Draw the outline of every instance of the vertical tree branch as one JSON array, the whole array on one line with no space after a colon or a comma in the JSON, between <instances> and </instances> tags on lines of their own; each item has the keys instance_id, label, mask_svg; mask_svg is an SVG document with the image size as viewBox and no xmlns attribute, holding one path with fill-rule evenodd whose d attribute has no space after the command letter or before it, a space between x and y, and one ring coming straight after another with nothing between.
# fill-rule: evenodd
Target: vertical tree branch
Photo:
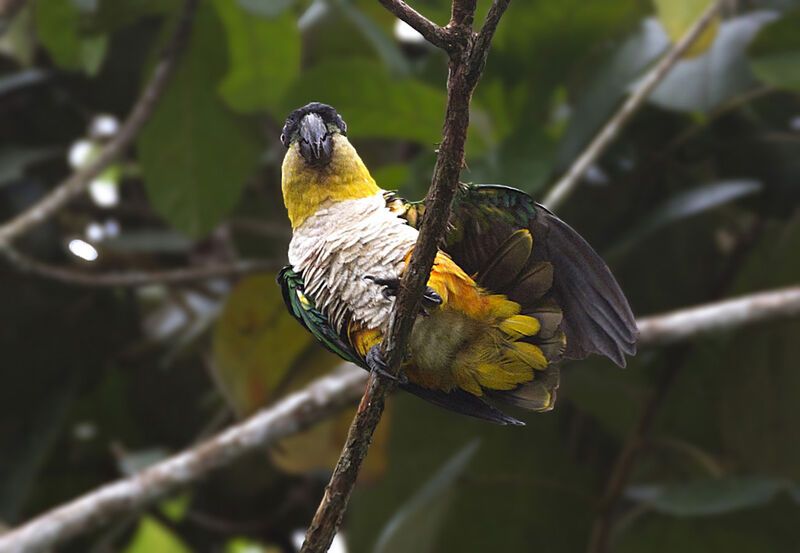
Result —
<instances>
[{"instance_id":1,"label":"vertical tree branch","mask_svg":"<svg viewBox=\"0 0 800 553\"><path fill-rule=\"evenodd\" d=\"M639 109L652 91L663 79L680 59L699 38L703 32L714 20L722 6L722 0L715 0L685 34L642 79L628 98L602 128L564 175L553 187L541 203L555 211L575 189L584 173L613 141L624 126Z\"/></svg>"},{"instance_id":2,"label":"vertical tree branch","mask_svg":"<svg viewBox=\"0 0 800 553\"><path fill-rule=\"evenodd\" d=\"M382 347L391 374L397 375L405 355L409 336L420 307L420 301L449 218L451 204L457 190L461 170L464 164L464 151L469 120L470 101L484 64L490 42L498 21L508 5L509 0L495 0L486 23L478 36L472 30L476 0L453 0L451 21L441 32L447 37L442 41L449 46L449 69L447 103L442 139L426 204L426 212L421 225L419 236L403 278L390 319L389 331ZM359 471L384 408L386 398L395 386L391 380L372 375L350 428L344 448L316 513L308 529L301 553L325 553L340 525ZM381 0L382 4L415 28L433 28L431 24L420 24L420 14L407 12L400 1ZM484 37L476 42L477 36Z\"/></svg>"}]
</instances>

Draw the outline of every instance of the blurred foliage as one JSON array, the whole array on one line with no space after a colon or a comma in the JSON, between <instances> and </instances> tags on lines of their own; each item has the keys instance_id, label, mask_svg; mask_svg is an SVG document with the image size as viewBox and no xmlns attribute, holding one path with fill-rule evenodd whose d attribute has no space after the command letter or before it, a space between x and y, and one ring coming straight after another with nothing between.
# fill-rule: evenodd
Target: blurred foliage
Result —
<instances>
[{"instance_id":1,"label":"blurred foliage","mask_svg":"<svg viewBox=\"0 0 800 553\"><path fill-rule=\"evenodd\" d=\"M584 550L611 465L666 369L680 367L613 516L612 551L796 551L800 469L798 397L800 393L800 322L784 320L661 350L641 352L624 372L598 358L566 365L557 410L545 415L514 413L529 424L524 429L495 427L444 411L400 393L377 434L338 545L352 552ZM136 148L104 177L112 182L75 201L18 243L21 249L40 260L89 272L156 270L257 257L283 262L290 233L280 196L281 127L287 112L313 99L334 104L348 123L348 134L380 184L416 199L427 191L443 122L447 64L445 55L398 28L393 17L372 0L200 0L188 49ZM339 365L285 312L273 275L126 290L73 287L24 274L11 265L0 265L0 348L0 523L10 525L187 446ZM800 281L800 3L796 0L737 0L675 67L601 160L592 167L561 214L607 257L638 314L647 314ZM531 0L513 2L500 26L473 103L464 180L515 185L538 197L566 169L650 66L708 5L708 0ZM96 147L108 139L97 116L125 117L161 54L180 7L180 0L36 0L11 10L0 4L0 220L7 219L41 197L72 170L81 143ZM74 541L64 551L162 551L289 552L316 508L352 411L218 471L183 495ZM418 0L413 6L442 25L450 15L446 0ZM68 247L79 238L98 252L95 261L80 260ZM479 20L490 3L479 1Z\"/></svg>"}]
</instances>

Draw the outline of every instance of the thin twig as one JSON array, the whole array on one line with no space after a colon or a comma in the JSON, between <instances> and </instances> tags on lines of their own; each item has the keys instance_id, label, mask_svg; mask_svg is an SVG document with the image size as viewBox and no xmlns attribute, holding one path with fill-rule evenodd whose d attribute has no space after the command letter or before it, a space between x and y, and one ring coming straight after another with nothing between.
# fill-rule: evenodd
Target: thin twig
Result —
<instances>
[{"instance_id":1,"label":"thin twig","mask_svg":"<svg viewBox=\"0 0 800 553\"><path fill-rule=\"evenodd\" d=\"M416 11L402 0L378 0L387 10L406 23L418 32L430 43L448 52L452 50L453 46L447 31L443 28L428 19Z\"/></svg>"},{"instance_id":2,"label":"thin twig","mask_svg":"<svg viewBox=\"0 0 800 553\"><path fill-rule=\"evenodd\" d=\"M55 213L74 197L84 191L90 182L126 151L150 117L166 88L171 76L176 68L179 55L188 38L197 0L185 0L171 40L159 62L155 67L149 82L137 101L128 117L114 136L96 157L85 166L60 183L45 197L0 227L0 249L10 245L14 239L33 228Z\"/></svg>"},{"instance_id":3,"label":"thin twig","mask_svg":"<svg viewBox=\"0 0 800 553\"><path fill-rule=\"evenodd\" d=\"M91 530L123 514L135 512L182 487L205 476L214 469L228 464L248 453L272 444L288 436L299 432L356 401L362 392L366 376L363 371L353 368L339 374L322 378L302 390L292 394L271 407L258 413L249 419L196 446L157 464L135 475L104 486L95 491L54 509L5 534L0 535L0 553L35 553L47 550L73 537Z\"/></svg>"},{"instance_id":4,"label":"thin twig","mask_svg":"<svg viewBox=\"0 0 800 553\"><path fill-rule=\"evenodd\" d=\"M633 92L612 117L603 127L582 153L572 164L569 169L547 194L542 203L552 210L557 210L576 187L584 173L597 159L616 137L624 126L643 104L651 92L662 80L714 20L722 6L722 0L715 0L712 4L687 32L659 61L638 84Z\"/></svg>"},{"instance_id":5,"label":"thin twig","mask_svg":"<svg viewBox=\"0 0 800 553\"><path fill-rule=\"evenodd\" d=\"M454 47L448 51L449 57L448 93L443 136L426 204L426 212L421 225L419 236L400 286L398 296L391 314L388 333L381 347L391 375L397 375L407 350L408 339L419 309L422 294L427 283L440 240L444 235L452 201L455 195L461 170L464 164L464 150L469 119L469 106L472 94L480 75L480 70L470 60L485 60L486 52L477 51L472 25L476 0L453 0L451 20L447 27L448 34L452 39ZM386 397L396 387L390 379L372 377L349 430L346 442L318 509L309 526L301 553L323 553L327 551L341 523L362 462L366 454L376 427L381 418ZM480 43L482 48L487 48L497 22L493 19L483 33L486 39ZM496 0L491 11L498 20L509 0Z\"/></svg>"},{"instance_id":6,"label":"thin twig","mask_svg":"<svg viewBox=\"0 0 800 553\"><path fill-rule=\"evenodd\" d=\"M496 30L499 21L508 7L510 0L494 1L488 12L482 28L477 34L468 70L471 78L477 79L484 70L487 58L489 46Z\"/></svg>"},{"instance_id":7,"label":"thin twig","mask_svg":"<svg viewBox=\"0 0 800 553\"><path fill-rule=\"evenodd\" d=\"M0 250L17 270L73 286L98 287L138 287L156 284L176 284L220 278L226 278L261 272L277 271L283 264L265 260L241 261L227 264L207 265L166 270L150 271L132 270L121 272L100 273L55 266L44 263L27 256L12 247L8 246Z\"/></svg>"},{"instance_id":8,"label":"thin twig","mask_svg":"<svg viewBox=\"0 0 800 553\"><path fill-rule=\"evenodd\" d=\"M219 435L155 465L138 475L107 485L43 514L27 523L0 536L0 553L9 553L22 551L34 553L64 542L80 533L90 531L107 520L139 510L184 486L199 481L215 468L225 466L245 454L280 440L334 414L358 399L368 376L363 370L353 370L321 379L242 423L231 427ZM675 312L640 319L640 343L654 347L666 343L664 337L672 333L674 342L692 339L696 335L688 335L675 326L679 318L690 323L696 332L729 331L748 325L793 316L800 316L800 285L690 308ZM742 314L741 305L750 303L749 316L730 317L731 311ZM642 443L637 440L629 448L636 452ZM691 323L695 316L704 322L700 324ZM662 381L670 379L669 373L664 373ZM645 427L653 417L647 414ZM716 320L708 315L715 312Z\"/></svg>"}]
</instances>

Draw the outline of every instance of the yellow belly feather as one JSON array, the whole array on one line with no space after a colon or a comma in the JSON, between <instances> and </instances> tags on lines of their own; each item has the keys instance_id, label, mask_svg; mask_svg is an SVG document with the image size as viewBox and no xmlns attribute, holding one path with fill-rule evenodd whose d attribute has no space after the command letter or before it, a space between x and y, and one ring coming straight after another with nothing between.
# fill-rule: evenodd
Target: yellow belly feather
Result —
<instances>
[{"instance_id":1,"label":"yellow belly feather","mask_svg":"<svg viewBox=\"0 0 800 553\"><path fill-rule=\"evenodd\" d=\"M437 256L428 284L442 297L443 303L427 317L418 316L410 340L410 358L403 369L410 382L426 388L448 391L458 387L478 396L483 395L484 390L509 390L534 379L534 371L547 369L547 362L539 347L519 340L537 334L540 324L535 318L519 314L520 306L502 295L490 293L482 289L444 253L440 252ZM352 328L350 336L353 344L362 356L383 338L380 330Z\"/></svg>"}]
</instances>

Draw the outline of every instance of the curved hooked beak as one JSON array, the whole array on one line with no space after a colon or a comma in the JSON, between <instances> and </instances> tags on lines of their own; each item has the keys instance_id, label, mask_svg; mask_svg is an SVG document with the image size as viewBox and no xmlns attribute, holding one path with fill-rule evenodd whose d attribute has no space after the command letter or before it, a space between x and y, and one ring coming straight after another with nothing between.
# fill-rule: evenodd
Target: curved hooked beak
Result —
<instances>
[{"instance_id":1,"label":"curved hooked beak","mask_svg":"<svg viewBox=\"0 0 800 553\"><path fill-rule=\"evenodd\" d=\"M301 121L299 127L299 143L300 153L309 165L316 167L322 167L328 164L331 160L333 152L333 139L328 130L322 118L317 113L312 113L305 116Z\"/></svg>"}]
</instances>

